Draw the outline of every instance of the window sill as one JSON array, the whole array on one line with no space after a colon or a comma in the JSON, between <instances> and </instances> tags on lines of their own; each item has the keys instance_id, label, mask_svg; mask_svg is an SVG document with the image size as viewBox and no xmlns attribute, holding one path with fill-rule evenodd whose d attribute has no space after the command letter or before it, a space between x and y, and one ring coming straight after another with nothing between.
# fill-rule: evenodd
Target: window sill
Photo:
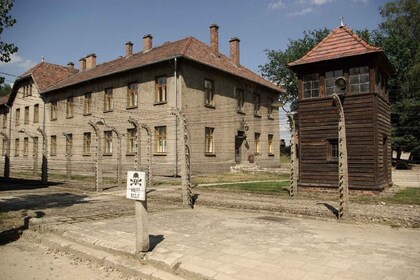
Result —
<instances>
[{"instance_id":1,"label":"window sill","mask_svg":"<svg viewBox=\"0 0 420 280\"><path fill-rule=\"evenodd\" d=\"M257 152L253 154L255 155L253 156L260 156L262 154Z\"/></svg>"},{"instance_id":2,"label":"window sill","mask_svg":"<svg viewBox=\"0 0 420 280\"><path fill-rule=\"evenodd\" d=\"M329 163L338 163L339 162L338 158L336 159L327 159L326 162Z\"/></svg>"},{"instance_id":3,"label":"window sill","mask_svg":"<svg viewBox=\"0 0 420 280\"><path fill-rule=\"evenodd\" d=\"M237 110L237 113L242 115L246 115L246 113L241 110Z\"/></svg>"},{"instance_id":4,"label":"window sill","mask_svg":"<svg viewBox=\"0 0 420 280\"><path fill-rule=\"evenodd\" d=\"M204 105L206 108L215 109L217 108L213 105L211 104L205 104Z\"/></svg>"},{"instance_id":5,"label":"window sill","mask_svg":"<svg viewBox=\"0 0 420 280\"><path fill-rule=\"evenodd\" d=\"M153 156L167 156L167 153L154 153Z\"/></svg>"},{"instance_id":6,"label":"window sill","mask_svg":"<svg viewBox=\"0 0 420 280\"><path fill-rule=\"evenodd\" d=\"M111 110L106 110L102 112L107 113L113 112L112 108Z\"/></svg>"},{"instance_id":7,"label":"window sill","mask_svg":"<svg viewBox=\"0 0 420 280\"><path fill-rule=\"evenodd\" d=\"M205 156L208 157L216 157L216 154L214 153L205 153Z\"/></svg>"},{"instance_id":8,"label":"window sill","mask_svg":"<svg viewBox=\"0 0 420 280\"><path fill-rule=\"evenodd\" d=\"M110 157L114 154L110 153L105 153L101 156L108 157Z\"/></svg>"},{"instance_id":9,"label":"window sill","mask_svg":"<svg viewBox=\"0 0 420 280\"><path fill-rule=\"evenodd\" d=\"M129 157L134 156L137 154L133 153L126 153L126 156L131 156Z\"/></svg>"},{"instance_id":10,"label":"window sill","mask_svg":"<svg viewBox=\"0 0 420 280\"><path fill-rule=\"evenodd\" d=\"M269 153L268 155L269 157L273 157L276 156L272 153Z\"/></svg>"},{"instance_id":11,"label":"window sill","mask_svg":"<svg viewBox=\"0 0 420 280\"><path fill-rule=\"evenodd\" d=\"M137 109L138 107L138 105L134 105L136 106L127 106L126 109L128 110Z\"/></svg>"},{"instance_id":12,"label":"window sill","mask_svg":"<svg viewBox=\"0 0 420 280\"><path fill-rule=\"evenodd\" d=\"M263 117L261 115L261 114L254 113L254 117L259 118Z\"/></svg>"},{"instance_id":13,"label":"window sill","mask_svg":"<svg viewBox=\"0 0 420 280\"><path fill-rule=\"evenodd\" d=\"M270 115L268 115L267 118L269 120L274 120L274 117Z\"/></svg>"},{"instance_id":14,"label":"window sill","mask_svg":"<svg viewBox=\"0 0 420 280\"><path fill-rule=\"evenodd\" d=\"M167 101L163 101L159 102L156 102L153 104L154 106L167 104Z\"/></svg>"},{"instance_id":15,"label":"window sill","mask_svg":"<svg viewBox=\"0 0 420 280\"><path fill-rule=\"evenodd\" d=\"M84 154L81 156L86 157L90 157L92 155L90 154Z\"/></svg>"},{"instance_id":16,"label":"window sill","mask_svg":"<svg viewBox=\"0 0 420 280\"><path fill-rule=\"evenodd\" d=\"M58 120L56 119L58 118L52 118L49 120L54 121Z\"/></svg>"},{"instance_id":17,"label":"window sill","mask_svg":"<svg viewBox=\"0 0 420 280\"><path fill-rule=\"evenodd\" d=\"M84 113L83 116L91 116L93 114L91 113Z\"/></svg>"},{"instance_id":18,"label":"window sill","mask_svg":"<svg viewBox=\"0 0 420 280\"><path fill-rule=\"evenodd\" d=\"M75 116L66 116L66 119L70 119L74 117Z\"/></svg>"}]
</instances>

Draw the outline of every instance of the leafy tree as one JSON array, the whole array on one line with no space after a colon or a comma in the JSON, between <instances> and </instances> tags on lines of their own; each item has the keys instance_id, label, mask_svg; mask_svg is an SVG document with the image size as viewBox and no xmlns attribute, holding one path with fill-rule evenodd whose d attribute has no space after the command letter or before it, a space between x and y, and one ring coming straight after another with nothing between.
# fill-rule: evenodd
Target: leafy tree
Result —
<instances>
[{"instance_id":1,"label":"leafy tree","mask_svg":"<svg viewBox=\"0 0 420 280\"><path fill-rule=\"evenodd\" d=\"M268 63L259 66L262 75L271 81L283 87L287 91L287 95L283 95L280 97L282 102L290 104L291 110L296 110L298 92L297 83L297 75L287 67L288 63L297 60L303 56L325 38L331 31L325 28L311 31L305 31L303 39L289 40L288 48L284 51L278 50L265 50L268 59Z\"/></svg>"},{"instance_id":2,"label":"leafy tree","mask_svg":"<svg viewBox=\"0 0 420 280\"><path fill-rule=\"evenodd\" d=\"M10 15L8 15L13 6L13 0L1 0L0 3L0 35L2 34L4 29L10 27L12 27L16 22L15 18L14 20ZM8 62L12 59L11 58L10 56L18 51L18 47L13 44L5 43L7 42L0 41L0 61L3 62ZM4 78L0 76L0 84L4 82Z\"/></svg>"},{"instance_id":3,"label":"leafy tree","mask_svg":"<svg viewBox=\"0 0 420 280\"><path fill-rule=\"evenodd\" d=\"M420 2L416 0L395 0L397 1L388 2L380 9L380 13L384 20L379 26L378 39L385 52L398 71L396 76L391 79L389 84L391 107L391 119L393 127L392 134L393 147L399 154L403 151L413 151L420 155L420 57L420 42L418 39L420 32Z\"/></svg>"},{"instance_id":4,"label":"leafy tree","mask_svg":"<svg viewBox=\"0 0 420 280\"><path fill-rule=\"evenodd\" d=\"M0 83L0 97L3 96L5 96L9 94L11 90L11 86L9 84L5 84L1 85Z\"/></svg>"}]
</instances>

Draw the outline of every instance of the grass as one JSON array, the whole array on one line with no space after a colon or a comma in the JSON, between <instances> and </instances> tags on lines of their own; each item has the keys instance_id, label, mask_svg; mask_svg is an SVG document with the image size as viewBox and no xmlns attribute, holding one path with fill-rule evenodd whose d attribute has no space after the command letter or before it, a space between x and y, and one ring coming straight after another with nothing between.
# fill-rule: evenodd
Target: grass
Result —
<instances>
[{"instance_id":1,"label":"grass","mask_svg":"<svg viewBox=\"0 0 420 280\"><path fill-rule=\"evenodd\" d=\"M405 188L405 189L398 191L394 196L387 198L388 202L392 203L401 204L409 204L420 205L420 188Z\"/></svg>"},{"instance_id":2,"label":"grass","mask_svg":"<svg viewBox=\"0 0 420 280\"><path fill-rule=\"evenodd\" d=\"M249 183L245 182L241 183L231 183L218 185L206 186L199 186L202 188L207 188L223 190L230 191L234 191L260 193L268 194L273 193L283 193L288 196L288 191L283 189L289 186L289 182L281 181L283 182L277 182L279 181L274 182L270 181L271 182L261 182Z\"/></svg>"},{"instance_id":3,"label":"grass","mask_svg":"<svg viewBox=\"0 0 420 280\"><path fill-rule=\"evenodd\" d=\"M248 173L224 173L220 174L204 175L193 176L192 181L193 185L204 184L222 183L241 182L258 181L279 180L286 180L290 178L289 174L284 174L262 173L258 173L254 174Z\"/></svg>"}]
</instances>

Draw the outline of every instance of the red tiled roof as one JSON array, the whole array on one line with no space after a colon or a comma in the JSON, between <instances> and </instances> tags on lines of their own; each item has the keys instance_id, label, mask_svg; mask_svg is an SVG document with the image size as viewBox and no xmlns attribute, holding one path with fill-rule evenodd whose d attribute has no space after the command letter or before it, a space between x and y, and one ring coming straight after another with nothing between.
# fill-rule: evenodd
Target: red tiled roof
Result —
<instances>
[{"instance_id":1,"label":"red tiled roof","mask_svg":"<svg viewBox=\"0 0 420 280\"><path fill-rule=\"evenodd\" d=\"M39 91L41 92L45 90L49 87L75 73L75 71L71 71L66 67L58 65L45 62L41 62L24 73L20 76L19 76L17 80L20 80L30 76L32 76L34 81L38 87Z\"/></svg>"},{"instance_id":2,"label":"red tiled roof","mask_svg":"<svg viewBox=\"0 0 420 280\"><path fill-rule=\"evenodd\" d=\"M9 95L4 96L0 97L0 105L2 105L6 104L9 98Z\"/></svg>"},{"instance_id":3,"label":"red tiled roof","mask_svg":"<svg viewBox=\"0 0 420 280\"><path fill-rule=\"evenodd\" d=\"M98 65L94 68L79 72L65 79L53 86L43 91L50 92L55 90L102 77L156 63L178 57L182 57L188 59L198 62L231 74L254 82L279 92L284 92L283 89L268 81L243 66L238 66L232 62L229 58L221 54L217 55L210 51L210 47L198 40L192 37L188 37L174 42L166 43L160 46L154 48L149 51L136 53L129 57L125 58L121 58Z\"/></svg>"},{"instance_id":4,"label":"red tiled roof","mask_svg":"<svg viewBox=\"0 0 420 280\"><path fill-rule=\"evenodd\" d=\"M352 30L346 26L340 26L332 32L317 45L305 55L301 58L288 64L292 66L317 62L334 59L365 54L376 52L383 52L382 48L372 46L367 43L356 34Z\"/></svg>"}]
</instances>

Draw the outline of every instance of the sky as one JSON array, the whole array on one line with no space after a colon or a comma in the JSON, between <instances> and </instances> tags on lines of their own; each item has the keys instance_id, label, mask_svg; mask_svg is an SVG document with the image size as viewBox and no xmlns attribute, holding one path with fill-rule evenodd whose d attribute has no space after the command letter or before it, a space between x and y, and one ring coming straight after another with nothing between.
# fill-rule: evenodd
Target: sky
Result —
<instances>
[{"instance_id":1,"label":"sky","mask_svg":"<svg viewBox=\"0 0 420 280\"><path fill-rule=\"evenodd\" d=\"M6 83L10 84L21 74L44 59L46 62L63 65L73 62L78 69L80 58L92 53L97 55L97 65L117 58L125 53L125 43L130 40L134 45L134 52L142 51L142 36L152 33L154 46L192 36L209 45L209 26L215 22L219 27L219 51L229 56L229 39L237 36L240 40L240 64L259 74L259 66L268 63L265 50L285 50L290 40L302 39L304 31L326 28L335 30L340 24L340 17L344 17L344 23L353 30L376 29L383 20L379 13L379 9L387 0L16 0L10 13L17 22L13 27L5 29L1 35L1 41L17 45L19 50L8 64L0 63L0 74L6 78Z\"/></svg>"}]
</instances>

